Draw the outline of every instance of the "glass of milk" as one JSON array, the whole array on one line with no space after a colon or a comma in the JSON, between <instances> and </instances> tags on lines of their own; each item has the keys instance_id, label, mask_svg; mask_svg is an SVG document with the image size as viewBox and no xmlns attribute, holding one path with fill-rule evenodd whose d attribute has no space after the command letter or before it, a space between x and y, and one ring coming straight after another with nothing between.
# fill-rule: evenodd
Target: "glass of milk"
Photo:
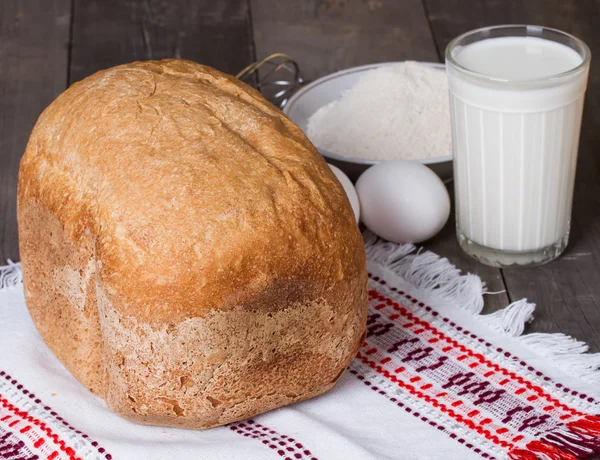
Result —
<instances>
[{"instance_id":1,"label":"glass of milk","mask_svg":"<svg viewBox=\"0 0 600 460\"><path fill-rule=\"evenodd\" d=\"M578 145L583 105L590 60L590 51L582 41L564 32L539 26L508 25L478 29L459 36L450 43L446 50L446 66L449 85L453 143L457 233L460 245L469 254L484 263L498 267L539 265L558 257L566 247L568 240Z\"/></svg>"}]
</instances>

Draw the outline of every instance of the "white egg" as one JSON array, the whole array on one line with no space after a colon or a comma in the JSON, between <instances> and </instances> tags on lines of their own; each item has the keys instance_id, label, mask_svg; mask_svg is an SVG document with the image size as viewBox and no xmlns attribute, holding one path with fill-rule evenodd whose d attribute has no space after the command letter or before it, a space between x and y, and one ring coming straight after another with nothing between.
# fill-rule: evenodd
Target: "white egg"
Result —
<instances>
[{"instance_id":1,"label":"white egg","mask_svg":"<svg viewBox=\"0 0 600 460\"><path fill-rule=\"evenodd\" d=\"M450 198L445 185L435 173L423 164L410 161L399 160L381 162L366 170L359 178L356 184L356 190L359 198L362 222L374 233L387 240L398 243L418 243L431 238L441 230L447 221L450 213Z\"/></svg>"},{"instance_id":2,"label":"white egg","mask_svg":"<svg viewBox=\"0 0 600 460\"><path fill-rule=\"evenodd\" d=\"M331 169L343 187L349 200L355 216L357 224L359 222L360 216L360 210L359 199L356 191L352 183L345 173L335 166L330 164L328 164Z\"/></svg>"}]
</instances>

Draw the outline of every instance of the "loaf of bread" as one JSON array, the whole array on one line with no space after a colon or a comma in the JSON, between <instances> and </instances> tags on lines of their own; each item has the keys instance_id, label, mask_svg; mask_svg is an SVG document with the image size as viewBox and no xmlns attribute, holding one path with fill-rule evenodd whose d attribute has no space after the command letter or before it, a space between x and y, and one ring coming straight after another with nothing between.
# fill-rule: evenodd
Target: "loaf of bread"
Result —
<instances>
[{"instance_id":1,"label":"loaf of bread","mask_svg":"<svg viewBox=\"0 0 600 460\"><path fill-rule=\"evenodd\" d=\"M364 247L349 202L334 175L300 129L252 88L213 69L186 60L137 62L101 71L70 87L42 113L32 133L20 166L18 200L19 236L26 302L40 335L66 368L119 415L140 423L196 428L215 427L321 394L332 387L357 352L364 338L367 308L367 279Z\"/></svg>"}]
</instances>

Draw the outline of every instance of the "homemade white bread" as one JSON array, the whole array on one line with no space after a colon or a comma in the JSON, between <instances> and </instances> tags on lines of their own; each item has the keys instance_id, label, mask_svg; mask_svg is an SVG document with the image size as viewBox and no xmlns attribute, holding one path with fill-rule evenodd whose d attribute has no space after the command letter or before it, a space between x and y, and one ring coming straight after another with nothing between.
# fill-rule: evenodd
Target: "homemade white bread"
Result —
<instances>
[{"instance_id":1,"label":"homemade white bread","mask_svg":"<svg viewBox=\"0 0 600 460\"><path fill-rule=\"evenodd\" d=\"M339 182L298 127L254 90L228 75L189 61L167 60L132 63L101 71L70 87L42 113L33 131L20 166L18 200L19 237L27 305L37 329L50 348L78 380L103 399L113 411L135 422L208 429L323 393L332 386L358 351L364 336L367 308L367 278L363 243L349 203Z\"/></svg>"}]
</instances>

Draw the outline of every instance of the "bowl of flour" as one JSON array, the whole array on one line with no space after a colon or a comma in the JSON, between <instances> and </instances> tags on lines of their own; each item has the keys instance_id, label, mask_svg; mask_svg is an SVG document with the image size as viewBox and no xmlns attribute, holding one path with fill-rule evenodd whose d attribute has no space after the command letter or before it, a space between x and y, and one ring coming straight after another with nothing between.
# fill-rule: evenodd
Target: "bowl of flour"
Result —
<instances>
[{"instance_id":1,"label":"bowl of flour","mask_svg":"<svg viewBox=\"0 0 600 460\"><path fill-rule=\"evenodd\" d=\"M417 161L427 165L445 181L452 179L452 154L449 100L445 73L443 64L407 61L367 65L343 70L321 78L302 88L293 96L285 107L284 112L304 131L328 162L338 166L354 181L369 167L381 161L401 159Z\"/></svg>"}]
</instances>

